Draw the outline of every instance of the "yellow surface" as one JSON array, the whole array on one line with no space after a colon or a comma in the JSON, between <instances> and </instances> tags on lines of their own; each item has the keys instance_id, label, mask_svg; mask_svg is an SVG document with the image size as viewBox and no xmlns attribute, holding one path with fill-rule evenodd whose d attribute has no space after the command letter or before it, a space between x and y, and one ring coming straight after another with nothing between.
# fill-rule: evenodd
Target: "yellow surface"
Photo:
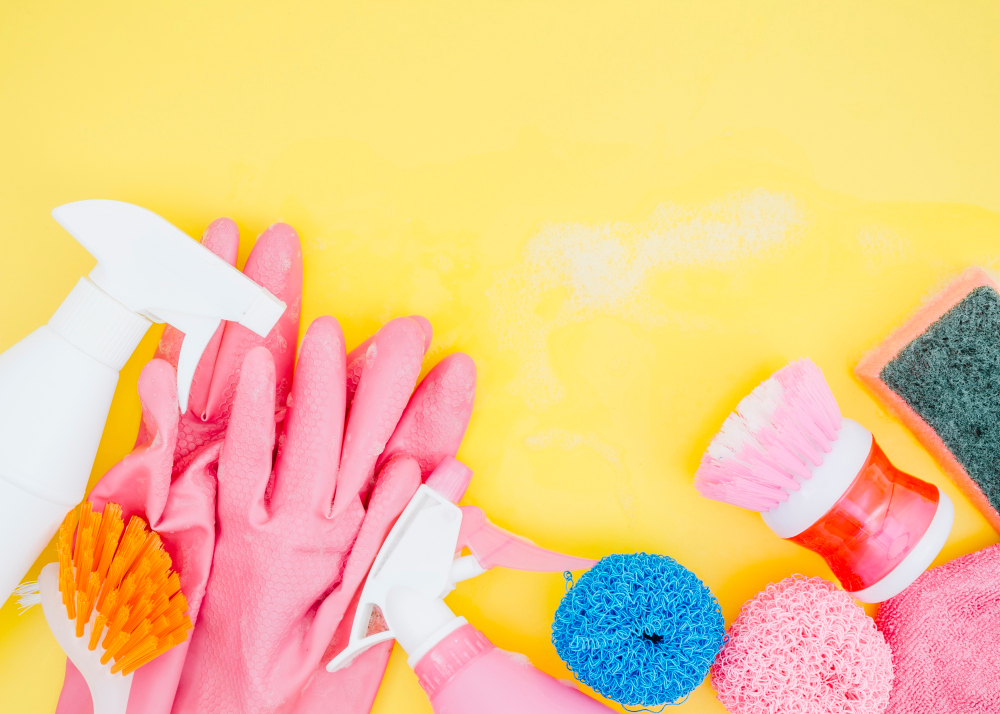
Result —
<instances>
[{"instance_id":1,"label":"yellow surface","mask_svg":"<svg viewBox=\"0 0 1000 714\"><path fill-rule=\"evenodd\" d=\"M277 218L292 223L304 237L305 318L334 313L355 343L391 316L420 312L435 324L432 358L464 349L481 370L476 412L460 456L477 471L467 501L485 507L495 522L553 548L587 556L642 550L668 553L695 571L718 595L729 623L743 602L768 583L796 572L829 576L820 558L774 537L754 514L699 498L690 484L699 456L726 413L759 380L790 358L808 354L824 369L844 412L869 426L897 466L942 486L957 504L956 525L939 563L999 539L904 428L871 399L850 374L855 361L946 279L972 263L1000 269L999 6L994 3L755 3L580 2L410 3L82 3L4 0L0 33L0 349L44 322L93 261L48 215L53 206L80 198L108 197L146 205L196 236L217 215L231 215L242 227L244 258L255 236ZM560 576L497 571L459 587L448 602L503 648L524 652L545 671L567 676L549 641L549 624L564 587ZM19 618L10 602L0 612L0 710L28 714L52 712L62 677L62 658L37 609ZM130 449L139 415L134 383L157 338L151 333L125 368L94 472L95 479ZM379 714L430 711L425 698L397 649L375 708ZM707 682L680 710L722 712Z\"/></svg>"}]
</instances>

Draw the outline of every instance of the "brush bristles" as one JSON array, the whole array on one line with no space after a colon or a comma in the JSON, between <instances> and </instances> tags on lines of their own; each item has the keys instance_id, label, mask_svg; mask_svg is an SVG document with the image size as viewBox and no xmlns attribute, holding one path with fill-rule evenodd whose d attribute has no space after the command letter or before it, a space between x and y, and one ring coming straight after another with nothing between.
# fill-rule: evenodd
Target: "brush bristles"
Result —
<instances>
[{"instance_id":1,"label":"brush bristles","mask_svg":"<svg viewBox=\"0 0 1000 714\"><path fill-rule=\"evenodd\" d=\"M695 486L703 496L757 511L766 511L787 500L789 492L800 489L800 482L811 477L812 469L821 464L825 453L829 453L841 424L840 410L819 368L807 358L790 363L759 385L737 405L707 449L695 478Z\"/></svg>"},{"instance_id":2,"label":"brush bristles","mask_svg":"<svg viewBox=\"0 0 1000 714\"><path fill-rule=\"evenodd\" d=\"M107 503L102 513L94 513L90 502L84 502L80 508L69 513L60 528L58 536L59 587L68 617L76 622L76 637L83 637L86 625L94 618L87 646L93 651L100 645L103 650L101 661L104 665L114 660L111 672L126 675L185 640L192 626L187 614L187 602L180 590L180 580L157 534L148 530L143 518L133 515L126 528L119 505Z\"/></svg>"}]
</instances>

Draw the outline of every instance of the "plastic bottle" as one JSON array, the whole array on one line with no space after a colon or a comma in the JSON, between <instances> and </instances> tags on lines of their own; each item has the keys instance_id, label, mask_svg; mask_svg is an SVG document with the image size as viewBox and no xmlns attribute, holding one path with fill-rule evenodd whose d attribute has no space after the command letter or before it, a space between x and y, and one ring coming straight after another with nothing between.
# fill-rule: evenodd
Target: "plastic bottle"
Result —
<instances>
[{"instance_id":1,"label":"plastic bottle","mask_svg":"<svg viewBox=\"0 0 1000 714\"><path fill-rule=\"evenodd\" d=\"M462 617L456 616L442 600L459 581L474 577L496 566L539 572L556 572L589 568L596 562L548 551L490 524L480 508L454 505L465 489L470 471L454 459L446 459L419 489L391 531L374 562L360 598L347 647L326 666L330 672L347 666L357 655L376 643L394 638L409 655L408 659L437 714L557 714L561 712L604 713L614 711L578 690L572 682L561 682L533 667L525 657L500 650ZM368 634L375 611L382 613L386 630ZM464 547L472 554L460 556Z\"/></svg>"},{"instance_id":2,"label":"plastic bottle","mask_svg":"<svg viewBox=\"0 0 1000 714\"><path fill-rule=\"evenodd\" d=\"M158 215L129 203L91 199L54 208L52 216L98 260L95 269L78 283L49 321L0 355L0 544L0 597L6 599L56 531L65 514L83 498L118 379L118 375L152 322L168 322L186 334L178 363L178 391L184 412L195 366L222 319L237 321L260 335L266 335L286 308L281 301Z\"/></svg>"},{"instance_id":3,"label":"plastic bottle","mask_svg":"<svg viewBox=\"0 0 1000 714\"><path fill-rule=\"evenodd\" d=\"M563 712L606 714L612 710L578 690L570 680L561 682L533 667L525 657L499 649L462 617L457 617L442 601L431 602L422 598L417 591L397 592L389 601L385 619L396 624L396 640L408 654L408 661L437 714L506 714L513 712L528 714L556 714Z\"/></svg>"},{"instance_id":4,"label":"plastic bottle","mask_svg":"<svg viewBox=\"0 0 1000 714\"><path fill-rule=\"evenodd\" d=\"M862 602L877 603L894 596L903 590L928 568L947 540L954 520L954 507L948 496L935 486L900 471L889 461L868 430L851 419L843 418L838 437L821 465L814 469L811 478L802 482L799 490L791 492L787 500L762 514L763 520L776 534L817 552L825 559L845 589Z\"/></svg>"}]
</instances>

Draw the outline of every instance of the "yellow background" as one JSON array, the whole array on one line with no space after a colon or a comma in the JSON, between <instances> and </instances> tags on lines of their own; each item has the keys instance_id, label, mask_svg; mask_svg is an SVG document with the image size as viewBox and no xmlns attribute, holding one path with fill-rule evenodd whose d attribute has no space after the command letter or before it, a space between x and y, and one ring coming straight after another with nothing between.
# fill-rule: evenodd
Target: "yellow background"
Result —
<instances>
[{"instance_id":1,"label":"yellow background","mask_svg":"<svg viewBox=\"0 0 1000 714\"><path fill-rule=\"evenodd\" d=\"M956 526L938 563L998 541L913 437L863 390L850 372L859 357L946 280L971 263L1000 268L999 8L995 3L828 3L530 2L378 3L61 2L4 0L0 21L0 349L44 322L93 261L48 215L53 206L83 198L110 197L147 206L196 237L215 216L229 215L241 225L244 258L257 234L276 219L292 223L303 236L305 267L304 319L333 313L355 344L391 316L423 312L436 327L432 358L463 349L481 370L477 406L461 456L477 473L466 500L484 507L494 521L551 548L588 556L644 550L670 554L695 571L719 596L727 621L764 585L795 572L830 576L819 557L773 536L755 514L699 498L690 483L701 453L729 409L757 382L792 357L810 355L824 370L845 414L868 425L897 466L941 486L956 502ZM549 640L549 625L564 587L561 576L494 571L458 588L448 602L503 648L524 652L544 671L568 677ZM4 711L51 713L60 687L63 660L37 608L20 618L9 601L0 612L0 702ZM136 375L155 347L153 329L124 370L94 472L95 479L130 449L138 420ZM429 705L397 648L374 711L429 713ZM722 712L706 682L681 709L690 712Z\"/></svg>"}]
</instances>

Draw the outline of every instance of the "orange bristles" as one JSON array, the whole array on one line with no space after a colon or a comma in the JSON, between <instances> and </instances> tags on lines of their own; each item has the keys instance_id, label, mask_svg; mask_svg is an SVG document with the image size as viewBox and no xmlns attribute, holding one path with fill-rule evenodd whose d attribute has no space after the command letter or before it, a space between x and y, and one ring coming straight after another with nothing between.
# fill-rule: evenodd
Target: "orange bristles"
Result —
<instances>
[{"instance_id":1,"label":"orange bristles","mask_svg":"<svg viewBox=\"0 0 1000 714\"><path fill-rule=\"evenodd\" d=\"M76 622L76 637L79 638L83 636L85 627L88 621L84 616L84 613L89 613L91 609L89 600L85 591L79 589L76 594L77 598L76 608L78 615Z\"/></svg>"},{"instance_id":2,"label":"orange bristles","mask_svg":"<svg viewBox=\"0 0 1000 714\"><path fill-rule=\"evenodd\" d=\"M126 605L117 610L112 618L108 618L108 633L103 642L103 646L105 650L112 650L111 644L115 641L129 617L129 609Z\"/></svg>"},{"instance_id":3,"label":"orange bristles","mask_svg":"<svg viewBox=\"0 0 1000 714\"><path fill-rule=\"evenodd\" d=\"M63 602L67 609L69 619L75 619L76 615L75 604L75 579L72 566L73 548L73 537L76 528L78 515L77 510L72 510L66 517L59 530L57 545L57 550L59 566L59 585L63 598Z\"/></svg>"},{"instance_id":4,"label":"orange bristles","mask_svg":"<svg viewBox=\"0 0 1000 714\"><path fill-rule=\"evenodd\" d=\"M80 507L80 512L78 518L78 532L84 532L89 524L89 517L92 510L92 504L88 501L84 501ZM73 557L74 563L78 563L80 559L82 550L81 541L77 538L76 548Z\"/></svg>"},{"instance_id":5,"label":"orange bristles","mask_svg":"<svg viewBox=\"0 0 1000 714\"><path fill-rule=\"evenodd\" d=\"M145 542L146 536L145 522L137 516L133 516L124 531L121 541L110 565L99 603L100 604L110 591L118 588Z\"/></svg>"},{"instance_id":6,"label":"orange bristles","mask_svg":"<svg viewBox=\"0 0 1000 714\"><path fill-rule=\"evenodd\" d=\"M108 642L109 638L105 638L103 645L105 647L105 651L100 660L102 664L106 664L110 661L112 657L119 653L125 646L129 639L129 634L124 632L119 632L111 642L109 647Z\"/></svg>"},{"instance_id":7,"label":"orange bristles","mask_svg":"<svg viewBox=\"0 0 1000 714\"><path fill-rule=\"evenodd\" d=\"M180 588L180 580L158 534L149 530L143 518L134 515L125 526L120 505L108 503L102 513L93 512L91 502L84 502L80 508L67 515L58 533L59 586L68 617L76 623L76 637L84 637L88 623L92 623L88 643L89 650L95 650L100 642L102 665L114 660L111 672L126 675L187 639L192 624L186 614L187 602Z\"/></svg>"},{"instance_id":8,"label":"orange bristles","mask_svg":"<svg viewBox=\"0 0 1000 714\"><path fill-rule=\"evenodd\" d=\"M121 508L117 504L109 503L104 510L104 515L101 525L101 529L96 542L95 556L96 570L100 575L105 580L124 528L124 523L121 516Z\"/></svg>"},{"instance_id":9,"label":"orange bristles","mask_svg":"<svg viewBox=\"0 0 1000 714\"><path fill-rule=\"evenodd\" d=\"M132 663L125 666L121 672L126 676L139 667L155 658L186 639L187 635L187 627L186 629L175 631L159 639L158 645L154 651L140 658L135 658Z\"/></svg>"},{"instance_id":10,"label":"orange bristles","mask_svg":"<svg viewBox=\"0 0 1000 714\"><path fill-rule=\"evenodd\" d=\"M122 670L127 666L136 663L142 660L147 656L156 652L158 643L157 638L144 636L136 646L123 651L120 658L116 658L116 662L111 669L112 675Z\"/></svg>"},{"instance_id":11,"label":"orange bristles","mask_svg":"<svg viewBox=\"0 0 1000 714\"><path fill-rule=\"evenodd\" d=\"M77 591L77 609L78 615L76 619L76 636L82 638L85 626L90 620L97 594L100 587L100 582L97 573L91 573L88 580L87 587Z\"/></svg>"},{"instance_id":12,"label":"orange bristles","mask_svg":"<svg viewBox=\"0 0 1000 714\"><path fill-rule=\"evenodd\" d=\"M93 627L88 645L88 648L91 652L95 650L99 641L100 637L103 632L106 622L106 616L98 614Z\"/></svg>"}]
</instances>

